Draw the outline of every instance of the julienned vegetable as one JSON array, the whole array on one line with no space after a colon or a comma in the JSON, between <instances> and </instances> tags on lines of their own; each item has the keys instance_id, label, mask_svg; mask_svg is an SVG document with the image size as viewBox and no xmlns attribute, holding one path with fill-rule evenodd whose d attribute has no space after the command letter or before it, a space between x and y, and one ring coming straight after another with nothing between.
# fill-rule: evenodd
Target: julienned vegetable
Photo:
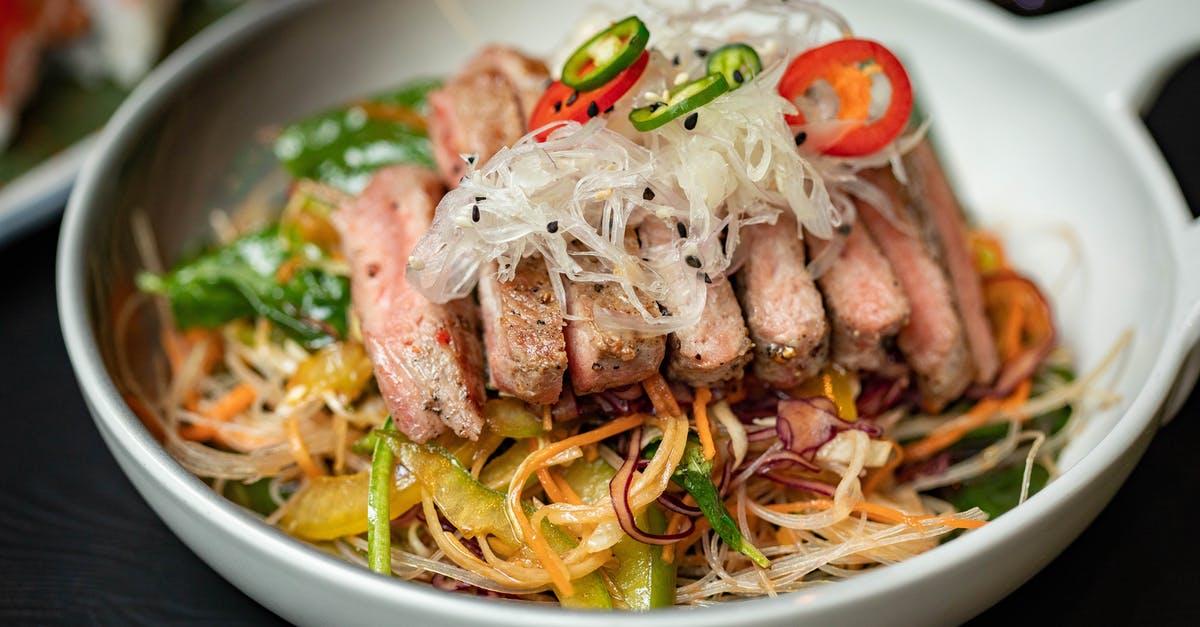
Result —
<instances>
[{"instance_id":1,"label":"julienned vegetable","mask_svg":"<svg viewBox=\"0 0 1200 627\"><path fill-rule=\"evenodd\" d=\"M617 22L594 36L578 48L568 59L564 65L561 81L567 86L578 91L585 92L601 87L635 62L642 53L649 39L649 32L643 22L634 15Z\"/></svg>"},{"instance_id":2,"label":"julienned vegetable","mask_svg":"<svg viewBox=\"0 0 1200 627\"><path fill-rule=\"evenodd\" d=\"M570 121L585 123L590 119L606 112L638 82L645 70L649 61L649 54L643 51L630 66L616 75L612 80L593 90L581 92L570 87L561 81L557 81L551 84L534 107L529 123L529 129L537 129L554 122L565 122ZM544 140L553 129L548 129L538 135L538 141Z\"/></svg>"},{"instance_id":3,"label":"julienned vegetable","mask_svg":"<svg viewBox=\"0 0 1200 627\"><path fill-rule=\"evenodd\" d=\"M395 463L393 451L382 437L376 440L373 449L367 504L368 532L368 563L371 569L378 573L385 575L391 575L390 502L390 492ZM396 433L390 417L381 428L382 433Z\"/></svg>"},{"instance_id":4,"label":"julienned vegetable","mask_svg":"<svg viewBox=\"0 0 1200 627\"><path fill-rule=\"evenodd\" d=\"M783 97L795 103L801 102L818 81L823 81L836 92L838 105L837 118L850 124L850 128L838 140L822 149L826 154L845 157L860 156L875 152L897 138L908 123L913 104L913 95L907 72L892 52L877 42L861 39L843 39L808 50L791 61L779 83L778 90ZM890 87L890 97L885 111L875 118L871 112L879 107L873 101L872 76L877 74L884 76ZM808 121L803 106L799 112L788 117L787 122L793 126L804 126Z\"/></svg>"},{"instance_id":5,"label":"julienned vegetable","mask_svg":"<svg viewBox=\"0 0 1200 627\"><path fill-rule=\"evenodd\" d=\"M181 265L166 275L140 274L137 285L144 291L164 296L169 300L177 325L184 329L195 327L214 328L233 320L257 316L268 320L290 336L310 348L318 348L345 336L350 295L348 279L322 269L326 256L319 248L285 236L278 227L272 226L244 237Z\"/></svg>"},{"instance_id":6,"label":"julienned vegetable","mask_svg":"<svg viewBox=\"0 0 1200 627\"><path fill-rule=\"evenodd\" d=\"M671 476L672 482L685 489L696 502L698 507L718 535L731 547L749 558L760 567L766 568L770 566L770 561L752 544L743 537L736 522L726 507L712 479L713 462L705 459L703 448L697 435L690 432L683 457ZM658 448L656 443L648 447L645 454L650 455Z\"/></svg>"},{"instance_id":7,"label":"julienned vegetable","mask_svg":"<svg viewBox=\"0 0 1200 627\"><path fill-rule=\"evenodd\" d=\"M673 120L689 114L728 91L730 87L723 74L715 73L691 82L671 91L666 102L654 102L649 105L635 109L630 113L629 118L634 127L640 131L651 131ZM695 122L685 119L685 126L690 130L695 127Z\"/></svg>"}]
</instances>

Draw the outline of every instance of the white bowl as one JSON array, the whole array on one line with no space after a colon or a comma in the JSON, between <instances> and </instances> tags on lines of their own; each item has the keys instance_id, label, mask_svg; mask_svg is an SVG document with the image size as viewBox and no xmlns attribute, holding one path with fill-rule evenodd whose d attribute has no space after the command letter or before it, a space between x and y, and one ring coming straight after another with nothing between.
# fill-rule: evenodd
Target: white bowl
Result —
<instances>
[{"instance_id":1,"label":"white bowl","mask_svg":"<svg viewBox=\"0 0 1200 627\"><path fill-rule=\"evenodd\" d=\"M375 575L282 534L217 495L165 453L127 408L114 382L111 294L128 289L137 266L129 229L130 210L145 209L168 260L206 232L207 211L230 197L229 173L254 131L419 75L447 74L474 48L453 31L434 3L359 1L256 3L191 43L157 70L128 100L101 136L72 194L62 231L58 275L61 319L70 357L97 425L118 462L151 506L195 552L246 593L289 620L302 624L377 625L403 618L405 623L522 625L641 625L894 624L930 625L960 623L994 603L1055 557L1105 506L1143 452L1161 417L1173 413L1195 379L1195 368L1179 371L1200 333L1200 231L1187 212L1177 187L1136 114L1136 107L1173 60L1200 44L1200 4L1190 0L1105 1L1061 15L1025 23L980 2L845 0L837 4L861 35L885 41L906 59L962 197L981 222L1004 231L1019 265L1051 288L1063 336L1086 371L1128 328L1135 338L1106 383L1122 400L1114 407L1095 414L1062 456L1063 475L1017 509L983 528L920 556L837 584L774 598L644 614L592 614L466 597ZM541 54L550 51L583 7L574 3L500 2L463 2L471 19L493 37ZM1060 282L1069 249L1051 235L1062 226L1077 235L1077 269ZM145 365L148 345L134 359Z\"/></svg>"}]
</instances>

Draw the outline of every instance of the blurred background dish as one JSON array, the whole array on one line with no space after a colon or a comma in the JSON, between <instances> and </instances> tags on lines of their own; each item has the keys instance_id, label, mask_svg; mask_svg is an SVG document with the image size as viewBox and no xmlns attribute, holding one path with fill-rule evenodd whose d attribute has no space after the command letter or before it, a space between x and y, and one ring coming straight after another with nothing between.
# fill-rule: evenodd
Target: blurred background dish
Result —
<instances>
[{"instance_id":1,"label":"blurred background dish","mask_svg":"<svg viewBox=\"0 0 1200 627\"><path fill-rule=\"evenodd\" d=\"M90 144L91 136L101 128L132 88L160 59L195 34L236 7L240 0L0 0L0 246L59 212Z\"/></svg>"}]
</instances>

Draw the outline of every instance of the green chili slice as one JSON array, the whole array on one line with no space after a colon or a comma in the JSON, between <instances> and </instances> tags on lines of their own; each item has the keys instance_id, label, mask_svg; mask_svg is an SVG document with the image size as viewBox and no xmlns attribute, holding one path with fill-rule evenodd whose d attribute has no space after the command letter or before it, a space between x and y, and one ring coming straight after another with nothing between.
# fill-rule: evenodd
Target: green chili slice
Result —
<instances>
[{"instance_id":1,"label":"green chili slice","mask_svg":"<svg viewBox=\"0 0 1200 627\"><path fill-rule=\"evenodd\" d=\"M578 91L591 91L606 84L622 71L631 66L643 51L649 39L649 32L644 23L634 15L615 23L591 38L577 49L564 64L561 80L566 85Z\"/></svg>"},{"instance_id":2,"label":"green chili slice","mask_svg":"<svg viewBox=\"0 0 1200 627\"><path fill-rule=\"evenodd\" d=\"M701 79L686 84L670 94L667 102L657 102L631 111L629 118L633 126L638 130L644 132L658 128L670 121L690 113L728 91L729 85L724 76L718 73L709 75ZM694 121L688 121L684 124L690 131L694 126Z\"/></svg>"},{"instance_id":3,"label":"green chili slice","mask_svg":"<svg viewBox=\"0 0 1200 627\"><path fill-rule=\"evenodd\" d=\"M762 67L760 59L756 52L751 46L741 43L731 43L718 48L709 55L707 63L707 70L709 74L720 74L724 76L731 89L736 89L761 71Z\"/></svg>"}]
</instances>

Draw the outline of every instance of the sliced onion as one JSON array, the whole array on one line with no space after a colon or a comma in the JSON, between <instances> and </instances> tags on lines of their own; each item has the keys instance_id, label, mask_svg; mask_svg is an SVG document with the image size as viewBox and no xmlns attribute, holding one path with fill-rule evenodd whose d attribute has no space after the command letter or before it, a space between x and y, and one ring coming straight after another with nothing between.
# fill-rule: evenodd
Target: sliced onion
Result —
<instances>
[{"instance_id":1,"label":"sliced onion","mask_svg":"<svg viewBox=\"0 0 1200 627\"><path fill-rule=\"evenodd\" d=\"M835 494L836 490L836 486L814 479L795 477L786 475L764 472L760 475L774 482L788 487L811 492L832 498Z\"/></svg>"},{"instance_id":2,"label":"sliced onion","mask_svg":"<svg viewBox=\"0 0 1200 627\"><path fill-rule=\"evenodd\" d=\"M697 507L691 506L684 503L682 499L670 493L664 492L658 499L658 503L670 511L691 517L697 517L702 515L701 510Z\"/></svg>"},{"instance_id":3,"label":"sliced onion","mask_svg":"<svg viewBox=\"0 0 1200 627\"><path fill-rule=\"evenodd\" d=\"M652 534L638 528L630 501L630 493L641 445L641 428L631 432L628 450L624 462L610 482L610 497L619 523L623 531L636 540L645 544L660 545L672 544L689 536L694 528L694 523L689 517L687 526L679 532L671 534Z\"/></svg>"}]
</instances>

